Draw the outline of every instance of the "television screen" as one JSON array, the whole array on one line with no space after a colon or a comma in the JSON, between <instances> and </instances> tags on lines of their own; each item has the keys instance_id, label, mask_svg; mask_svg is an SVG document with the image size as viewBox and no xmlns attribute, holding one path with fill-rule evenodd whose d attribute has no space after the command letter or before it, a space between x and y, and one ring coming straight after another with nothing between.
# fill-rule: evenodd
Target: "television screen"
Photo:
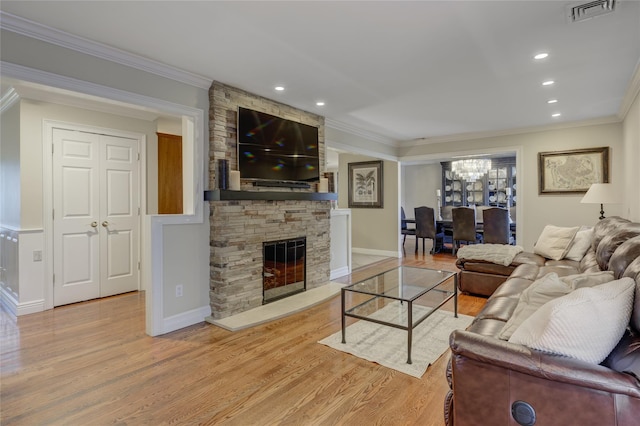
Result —
<instances>
[{"instance_id":1,"label":"television screen","mask_svg":"<svg viewBox=\"0 0 640 426\"><path fill-rule=\"evenodd\" d=\"M311 182L319 180L319 165L318 128L260 112L240 107L238 111L238 124L237 128L238 148L238 161L241 178L253 179L285 181L300 181Z\"/></svg>"}]
</instances>

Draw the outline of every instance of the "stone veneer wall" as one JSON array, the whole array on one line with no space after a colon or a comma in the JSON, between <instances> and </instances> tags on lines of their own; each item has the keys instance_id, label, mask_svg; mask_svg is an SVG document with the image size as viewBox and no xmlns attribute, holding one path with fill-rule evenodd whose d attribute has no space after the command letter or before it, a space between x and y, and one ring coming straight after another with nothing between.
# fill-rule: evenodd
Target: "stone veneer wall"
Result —
<instances>
[{"instance_id":1,"label":"stone veneer wall","mask_svg":"<svg viewBox=\"0 0 640 426\"><path fill-rule=\"evenodd\" d=\"M291 107L214 81L209 91L210 108L209 119L210 144L209 155L209 189L217 188L215 181L216 177L215 168L218 159L229 159L229 170L237 170L238 166L237 155L237 110L240 106L316 127L319 129L318 135L321 172L324 171L325 163L324 117ZM250 183L243 182L243 189L253 189Z\"/></svg>"},{"instance_id":2,"label":"stone veneer wall","mask_svg":"<svg viewBox=\"0 0 640 426\"><path fill-rule=\"evenodd\" d=\"M307 236L306 274L307 290L328 283L330 274L330 201L263 201L247 200L243 201L214 201L210 203L210 302L213 319L220 319L261 305L263 297L262 282L262 242L302 237ZM216 188L216 165L218 159L228 159L231 171L237 169L236 132L237 126L237 107L241 106L318 127L321 173L324 167L324 118L214 81L210 89L210 127L209 189ZM279 188L255 188L248 182L242 181L242 190L283 191L311 191L315 190Z\"/></svg>"}]
</instances>

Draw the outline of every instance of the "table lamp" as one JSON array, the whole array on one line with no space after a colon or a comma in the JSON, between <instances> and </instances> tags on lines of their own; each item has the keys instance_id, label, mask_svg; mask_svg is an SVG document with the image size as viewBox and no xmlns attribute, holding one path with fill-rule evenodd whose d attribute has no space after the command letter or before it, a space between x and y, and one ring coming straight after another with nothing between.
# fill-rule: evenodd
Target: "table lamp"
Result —
<instances>
[{"instance_id":1,"label":"table lamp","mask_svg":"<svg viewBox=\"0 0 640 426\"><path fill-rule=\"evenodd\" d=\"M609 183L593 183L590 187L582 199L580 203L600 204L600 220L605 218L603 206L605 204L618 204L621 202L614 186Z\"/></svg>"}]
</instances>

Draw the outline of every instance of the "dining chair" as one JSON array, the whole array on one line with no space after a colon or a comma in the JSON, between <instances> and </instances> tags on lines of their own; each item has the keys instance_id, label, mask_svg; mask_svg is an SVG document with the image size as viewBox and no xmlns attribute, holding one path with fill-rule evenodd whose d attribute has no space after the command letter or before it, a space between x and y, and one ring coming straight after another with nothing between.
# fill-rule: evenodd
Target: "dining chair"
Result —
<instances>
[{"instance_id":1,"label":"dining chair","mask_svg":"<svg viewBox=\"0 0 640 426\"><path fill-rule=\"evenodd\" d=\"M509 211L506 209L494 207L483 211L483 242L487 244L513 244L514 240L511 234L509 216Z\"/></svg>"},{"instance_id":2,"label":"dining chair","mask_svg":"<svg viewBox=\"0 0 640 426\"><path fill-rule=\"evenodd\" d=\"M422 206L414 209L416 224L415 234L416 236L415 253L418 253L418 240L422 238L422 246L423 254L425 251L425 239L431 239L433 242L433 246L429 254L434 254L439 242L442 247L442 241L444 236L443 232L438 233L436 223L434 209L430 207Z\"/></svg>"},{"instance_id":3,"label":"dining chair","mask_svg":"<svg viewBox=\"0 0 640 426\"><path fill-rule=\"evenodd\" d=\"M405 212L403 207L401 207L401 233L403 236L403 247L406 240L406 236L409 235L416 235L416 231L415 227L413 227L409 228L406 221L406 217Z\"/></svg>"},{"instance_id":4,"label":"dining chair","mask_svg":"<svg viewBox=\"0 0 640 426\"><path fill-rule=\"evenodd\" d=\"M481 238L477 233L476 226L475 209L466 207L457 207L452 210L453 228L453 241L452 254L455 255L460 242L463 241L468 243L472 242L474 243L478 242Z\"/></svg>"}]
</instances>

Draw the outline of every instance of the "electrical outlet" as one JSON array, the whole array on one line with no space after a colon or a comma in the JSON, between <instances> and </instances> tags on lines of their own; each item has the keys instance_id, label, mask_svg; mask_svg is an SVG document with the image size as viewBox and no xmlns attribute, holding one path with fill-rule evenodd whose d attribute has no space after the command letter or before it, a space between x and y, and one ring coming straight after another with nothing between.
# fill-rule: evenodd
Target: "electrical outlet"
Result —
<instances>
[{"instance_id":1,"label":"electrical outlet","mask_svg":"<svg viewBox=\"0 0 640 426\"><path fill-rule=\"evenodd\" d=\"M175 296L178 297L182 297L183 295L183 285L181 284L177 285L176 284L175 291Z\"/></svg>"},{"instance_id":2,"label":"electrical outlet","mask_svg":"<svg viewBox=\"0 0 640 426\"><path fill-rule=\"evenodd\" d=\"M42 251L38 250L39 251L33 251L33 260L34 262L38 262L42 261Z\"/></svg>"}]
</instances>

